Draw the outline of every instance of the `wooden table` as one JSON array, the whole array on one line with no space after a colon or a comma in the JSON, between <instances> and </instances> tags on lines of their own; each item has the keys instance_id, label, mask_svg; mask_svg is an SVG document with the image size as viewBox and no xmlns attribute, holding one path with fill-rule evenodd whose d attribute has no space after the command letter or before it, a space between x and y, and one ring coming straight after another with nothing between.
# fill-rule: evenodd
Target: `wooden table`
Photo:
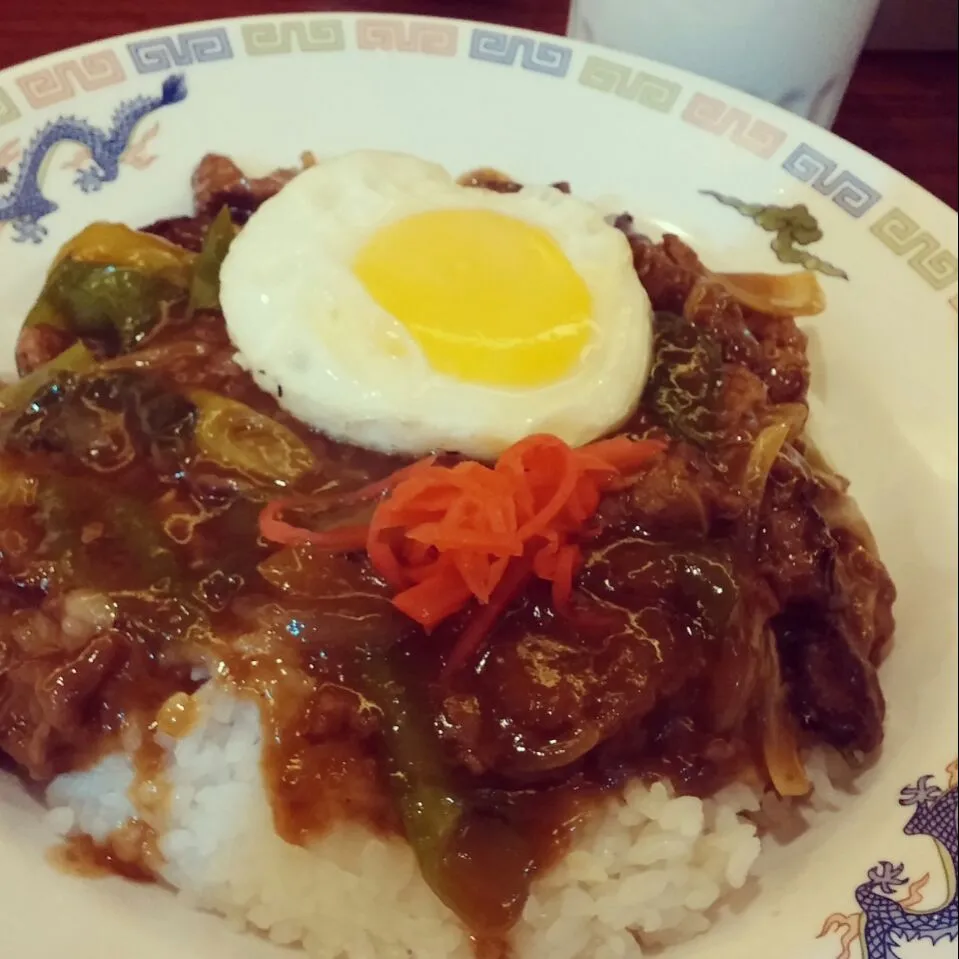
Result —
<instances>
[{"instance_id":1,"label":"wooden table","mask_svg":"<svg viewBox=\"0 0 959 959\"><path fill-rule=\"evenodd\" d=\"M6 12L0 14L0 68L53 51L107 36L192 20L269 12L327 9L386 10L479 19L559 33L565 30L567 0L363 0L351 3L326 3L315 0L272 0L267 5L259 0L169 0L155 5L138 0L31 0L13 7L14 0L3 0ZM867 53L859 64L835 127L835 132L897 168L955 209L957 202L957 54Z\"/></svg>"}]
</instances>

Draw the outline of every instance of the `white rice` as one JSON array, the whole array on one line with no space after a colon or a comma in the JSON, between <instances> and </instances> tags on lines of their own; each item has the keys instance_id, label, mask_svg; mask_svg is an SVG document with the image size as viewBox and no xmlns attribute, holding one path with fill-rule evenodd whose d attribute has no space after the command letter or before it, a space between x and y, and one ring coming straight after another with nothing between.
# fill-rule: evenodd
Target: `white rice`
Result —
<instances>
[{"instance_id":1,"label":"white rice","mask_svg":"<svg viewBox=\"0 0 959 959\"><path fill-rule=\"evenodd\" d=\"M472 959L473 953L464 926L432 893L417 870L412 851L402 841L381 839L356 826L340 826L307 849L290 845L276 835L260 772L261 735L257 708L207 684L197 695L201 718L187 737L163 742L169 754L167 777L174 790L158 844L165 861L161 875L191 906L218 912L283 944L301 944L312 959ZM648 788L636 783L604 804L560 864L536 882L514 938L516 959L637 959L645 948L680 941L706 930L719 913L724 898L745 884L761 848L754 825L740 816L760 809L758 797L746 787L733 787L708 800L674 796L659 782ZM93 770L58 777L48 789L50 826L61 836L85 832L100 842L138 814L128 795L135 774L129 757L120 753L103 759Z\"/></svg>"}]
</instances>

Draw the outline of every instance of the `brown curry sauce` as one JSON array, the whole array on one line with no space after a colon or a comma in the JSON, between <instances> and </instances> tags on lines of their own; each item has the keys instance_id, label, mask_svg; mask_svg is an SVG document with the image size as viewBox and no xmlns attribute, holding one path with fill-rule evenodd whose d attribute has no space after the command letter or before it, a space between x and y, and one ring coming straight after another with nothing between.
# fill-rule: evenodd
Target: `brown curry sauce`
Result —
<instances>
[{"instance_id":1,"label":"brown curry sauce","mask_svg":"<svg viewBox=\"0 0 959 959\"><path fill-rule=\"evenodd\" d=\"M657 245L633 233L627 217L619 220L657 311L657 359L640 408L624 431L668 438L669 450L631 488L603 502L567 616L555 612L546 589L534 584L502 615L477 659L446 682L439 673L471 609L427 635L390 606L388 590L361 555L335 556L300 547L278 553L257 536L257 514L276 488L208 462L195 448L196 410L184 391L198 387L234 399L281 422L310 447L317 465L290 490L334 502L337 495L386 476L403 461L329 441L293 420L234 363L222 316L214 312L167 322L141 348L155 361L56 383L1 432L0 476L30 478L0 504L0 747L28 777L43 782L66 770L84 768L139 733L134 792L142 857L126 835L98 848L82 837L70 840L62 861L140 879L153 874L164 814L163 754L153 737L187 735L199 720L191 698L203 669L259 703L266 729L263 767L279 836L305 844L342 820L360 821L381 835L407 834L432 885L491 951L501 951L534 876L559 858L591 804L632 777L667 778L678 791L706 795L736 778L762 786L782 781L800 746L826 742L846 751L871 751L880 741L883 705L874 670L891 636L894 590L841 480L825 468L801 436L808 376L804 337L792 320L753 314L711 285L694 254L673 237ZM268 190L228 176L217 190L205 182L195 217L157 224L153 231L196 249L219 204L228 203L240 223ZM61 629L64 599L77 589L99 591L115 604L112 627L78 639ZM766 428L800 415L800 423L766 468L757 494L748 474ZM476 175L476 187L507 188Z\"/></svg>"}]
</instances>

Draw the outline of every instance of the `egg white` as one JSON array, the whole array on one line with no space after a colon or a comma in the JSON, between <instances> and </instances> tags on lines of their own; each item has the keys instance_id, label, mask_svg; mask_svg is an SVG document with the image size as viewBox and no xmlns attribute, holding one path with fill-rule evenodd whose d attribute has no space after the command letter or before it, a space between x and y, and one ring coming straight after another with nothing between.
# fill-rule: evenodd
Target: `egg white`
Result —
<instances>
[{"instance_id":1,"label":"egg white","mask_svg":"<svg viewBox=\"0 0 959 959\"><path fill-rule=\"evenodd\" d=\"M649 369L652 305L634 270L628 241L593 205L547 186L530 186L510 195L459 186L445 168L405 154L361 150L323 161L300 174L253 215L234 242L221 270L221 302L239 362L294 416L335 438L373 449L417 455L435 449L455 450L476 458L492 458L521 437L540 432L554 433L571 445L581 445L619 425L636 406ZM435 372L406 328L374 300L350 268L355 257L376 231L394 221L425 211L456 208L486 209L519 219L548 231L587 286L592 299L591 338L575 366L562 379L532 388L503 388L471 383Z\"/></svg>"}]
</instances>

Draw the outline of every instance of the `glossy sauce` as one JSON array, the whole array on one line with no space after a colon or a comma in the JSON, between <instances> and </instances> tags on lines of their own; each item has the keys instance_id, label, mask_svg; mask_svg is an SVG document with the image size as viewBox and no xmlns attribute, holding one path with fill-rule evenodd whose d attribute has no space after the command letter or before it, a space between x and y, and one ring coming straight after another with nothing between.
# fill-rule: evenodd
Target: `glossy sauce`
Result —
<instances>
[{"instance_id":1,"label":"glossy sauce","mask_svg":"<svg viewBox=\"0 0 959 959\"><path fill-rule=\"evenodd\" d=\"M161 861L157 848L157 835L151 828L141 823L131 823L111 835L105 843L98 843L86 834L70 836L51 850L50 859L55 866L63 871L86 878L99 878L114 875L137 882L150 883L155 881L155 871Z\"/></svg>"},{"instance_id":2,"label":"glossy sauce","mask_svg":"<svg viewBox=\"0 0 959 959\"><path fill-rule=\"evenodd\" d=\"M391 606L389 591L362 556L272 549L258 536L257 516L269 498L302 494L315 502L311 522L331 525L364 520L336 496L387 476L405 461L339 444L306 430L236 367L221 316L203 313L187 326L172 323L149 339L145 368L126 356L95 377L44 395L7 435L0 477L21 476L36 486L33 499L0 498L0 526L8 532L0 551L0 749L37 781L90 764L139 733L131 798L141 818L100 848L82 837L68 842L61 858L74 867L145 878L156 868L170 795L161 742L189 735L202 719L192 698L205 672L259 706L266 731L262 764L279 836L305 845L342 821L360 822L381 835L406 834L432 887L467 923L484 958L503 956L533 879L564 853L589 809L632 777L668 778L679 791L707 795L733 780L768 783L763 732L770 721L798 724L812 715L808 736L828 741L832 720L798 644L797 610L813 605L827 617L852 602L823 571L831 563L855 562L855 587L887 617L851 636L848 619L835 626L836 642L851 650L840 676L830 677L829 702L854 703L863 727L844 731L853 746L881 728L881 708L860 698L859 673L874 685L871 652L891 631L891 585L873 554L839 547L815 504L826 495L816 478L784 465L769 481L778 491L760 514L742 490L742 466L772 409L757 374L722 357L743 318L727 312L712 332L664 319L657 356L682 360L683 382L657 368L629 431L669 437L669 454L632 487L603 503L576 584L570 616L560 616L535 581L496 623L480 656L448 682L441 681L442 664L473 611L458 614L427 637ZM196 453L197 411L186 394L197 387L241 402L290 429L312 451L317 467L292 484L271 486ZM116 605L115 625L76 648L42 647L42 630L23 631L25 615L56 622L58 602L78 588L102 592ZM637 269L678 276L656 293L656 276L646 279L663 309L689 279L675 263L645 262L655 254L636 246ZM780 654L803 709L781 716ZM56 721L44 730L34 703L53 689ZM788 586L777 549L797 567ZM809 581L799 584L798 557L808 556ZM784 648L770 624L778 615Z\"/></svg>"}]
</instances>

